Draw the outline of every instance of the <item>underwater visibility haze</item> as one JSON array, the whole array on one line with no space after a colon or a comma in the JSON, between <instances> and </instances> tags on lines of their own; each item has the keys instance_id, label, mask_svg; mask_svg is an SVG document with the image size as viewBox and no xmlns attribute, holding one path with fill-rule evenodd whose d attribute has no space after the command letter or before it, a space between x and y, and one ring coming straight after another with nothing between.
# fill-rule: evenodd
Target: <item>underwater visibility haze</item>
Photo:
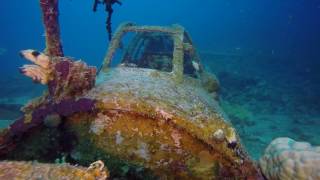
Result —
<instances>
[{"instance_id":1,"label":"underwater visibility haze","mask_svg":"<svg viewBox=\"0 0 320 180\"><path fill-rule=\"evenodd\" d=\"M81 0L11 0L1 2L0 9L0 130L0 180L21 173L21 179L26 179L34 170L18 170L27 167L51 170L56 177L92 178L153 179L161 178L206 179L240 178L246 179L320 179L320 32L320 0L249 0L245 1L219 0ZM49 174L40 176L50 180Z\"/></svg>"}]
</instances>

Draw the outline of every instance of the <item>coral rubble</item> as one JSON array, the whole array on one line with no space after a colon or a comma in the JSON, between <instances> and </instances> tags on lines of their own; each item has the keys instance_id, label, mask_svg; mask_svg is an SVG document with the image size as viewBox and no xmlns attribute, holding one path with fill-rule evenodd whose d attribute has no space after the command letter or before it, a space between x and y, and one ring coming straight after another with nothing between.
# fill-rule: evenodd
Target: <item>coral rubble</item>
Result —
<instances>
[{"instance_id":1,"label":"coral rubble","mask_svg":"<svg viewBox=\"0 0 320 180\"><path fill-rule=\"evenodd\" d=\"M48 164L33 162L22 162L6 161L2 161L0 164L0 179L76 179L95 180L93 179L100 180L104 180L108 178L109 174L108 170L104 166L103 161L98 161L91 164L89 168L85 168L80 166L74 166L67 164Z\"/></svg>"},{"instance_id":2,"label":"coral rubble","mask_svg":"<svg viewBox=\"0 0 320 180\"><path fill-rule=\"evenodd\" d=\"M320 179L320 146L317 147L313 146L306 142L297 142L292 139L288 138L277 138L271 142L265 151L264 155L260 158L260 166L265 176L269 179L275 180L290 179Z\"/></svg>"}]
</instances>

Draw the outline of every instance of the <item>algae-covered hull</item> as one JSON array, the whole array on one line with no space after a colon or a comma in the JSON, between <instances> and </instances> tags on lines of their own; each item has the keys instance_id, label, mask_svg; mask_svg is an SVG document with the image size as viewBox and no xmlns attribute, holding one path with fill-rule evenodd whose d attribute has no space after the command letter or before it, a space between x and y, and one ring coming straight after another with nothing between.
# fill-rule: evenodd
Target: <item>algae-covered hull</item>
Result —
<instances>
[{"instance_id":1,"label":"algae-covered hull","mask_svg":"<svg viewBox=\"0 0 320 180\"><path fill-rule=\"evenodd\" d=\"M196 80L186 78L184 82L177 84L170 77L170 73L160 73L155 70L136 68L119 67L106 74L100 74L97 85L85 97L97 100L95 116L73 115L68 122L81 139L89 138L95 147L120 158L153 170L156 175L167 177L190 177L204 179L212 179L230 176L242 178L254 176L256 172L253 165L246 156L240 146L240 142L233 129L229 123L225 121L216 101L205 91L201 87Z\"/></svg>"},{"instance_id":2,"label":"algae-covered hull","mask_svg":"<svg viewBox=\"0 0 320 180\"><path fill-rule=\"evenodd\" d=\"M152 174L152 177L207 179L219 179L224 177L245 179L249 177L259 177L259 172L244 152L233 128L224 118L216 101L198 85L196 80L186 78L184 82L177 84L170 78L170 73L160 73L155 70L123 67L119 67L99 76L97 85L87 93L78 99L90 99L94 104L90 110L72 113L62 118L62 122L55 123L47 117L43 126L36 130L29 131L27 136L21 138L16 144L14 149L7 157L11 159L25 160L38 159L50 152L57 151L56 158L62 154L72 161L85 165L98 159L103 160L111 171L111 175L116 174L129 173L122 168L135 169L143 168L142 172L135 170L135 174ZM63 143L65 149L60 149ZM48 136L47 140L42 136ZM151 173L146 172L151 169Z\"/></svg>"}]
</instances>

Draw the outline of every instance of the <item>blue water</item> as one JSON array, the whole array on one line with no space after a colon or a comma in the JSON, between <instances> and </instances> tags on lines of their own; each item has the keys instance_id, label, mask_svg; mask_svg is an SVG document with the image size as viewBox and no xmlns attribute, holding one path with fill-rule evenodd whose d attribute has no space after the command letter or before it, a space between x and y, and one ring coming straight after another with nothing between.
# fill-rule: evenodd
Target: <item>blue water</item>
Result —
<instances>
[{"instance_id":1,"label":"blue water","mask_svg":"<svg viewBox=\"0 0 320 180\"><path fill-rule=\"evenodd\" d=\"M206 68L216 74L221 84L221 99L223 106L237 128L250 153L257 159L267 144L274 138L280 136L292 136L296 139L310 142L314 144L320 144L319 131L316 127L320 125L320 22L320 0L251 0L243 1L221 0L154 0L123 0L123 6L114 5L113 30L123 21L132 21L138 24L159 25L168 25L177 23L183 25L191 35ZM38 1L24 0L3 1L0 4L0 76L0 119L8 121L21 114L17 111L28 99L40 95L44 87L32 84L31 80L21 76L17 69L26 62L18 56L18 52L23 49L31 49L44 50L44 33ZM62 39L65 55L84 60L91 65L100 66L108 45L107 33L105 29L106 13L101 5L96 13L92 12L92 1L60 0L60 20Z\"/></svg>"}]
</instances>

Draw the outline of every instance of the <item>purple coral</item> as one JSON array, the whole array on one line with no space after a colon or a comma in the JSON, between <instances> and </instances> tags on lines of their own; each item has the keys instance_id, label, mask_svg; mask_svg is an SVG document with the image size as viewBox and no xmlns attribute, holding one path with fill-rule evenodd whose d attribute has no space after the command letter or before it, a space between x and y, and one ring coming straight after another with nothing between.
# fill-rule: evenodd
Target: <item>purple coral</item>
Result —
<instances>
[{"instance_id":1,"label":"purple coral","mask_svg":"<svg viewBox=\"0 0 320 180\"><path fill-rule=\"evenodd\" d=\"M68 116L74 113L79 112L88 112L92 111L94 107L95 101L90 99L84 98L83 98L76 101L70 99L61 101L59 104L54 105L55 112L60 115L63 116Z\"/></svg>"},{"instance_id":2,"label":"purple coral","mask_svg":"<svg viewBox=\"0 0 320 180\"><path fill-rule=\"evenodd\" d=\"M79 61L74 61L69 58L63 57L52 63L52 72L51 76L52 80L49 81L48 85L49 93L53 100L59 101L65 99L73 98L77 96L81 96L81 95L89 90L93 87L95 83L96 73L96 67L87 66L86 63Z\"/></svg>"},{"instance_id":3,"label":"purple coral","mask_svg":"<svg viewBox=\"0 0 320 180\"><path fill-rule=\"evenodd\" d=\"M48 86L49 93L51 96L55 96L57 92L56 93L57 88L59 88L67 79L70 69L71 65L72 67L72 62L70 61L65 60L61 60L56 63L55 64L53 67L53 76L54 76L53 80L49 81Z\"/></svg>"},{"instance_id":4,"label":"purple coral","mask_svg":"<svg viewBox=\"0 0 320 180\"><path fill-rule=\"evenodd\" d=\"M55 65L55 69L57 73L60 73L60 76L62 80L66 80L68 76L70 67L71 65L70 61L64 60L63 60L59 62Z\"/></svg>"}]
</instances>

